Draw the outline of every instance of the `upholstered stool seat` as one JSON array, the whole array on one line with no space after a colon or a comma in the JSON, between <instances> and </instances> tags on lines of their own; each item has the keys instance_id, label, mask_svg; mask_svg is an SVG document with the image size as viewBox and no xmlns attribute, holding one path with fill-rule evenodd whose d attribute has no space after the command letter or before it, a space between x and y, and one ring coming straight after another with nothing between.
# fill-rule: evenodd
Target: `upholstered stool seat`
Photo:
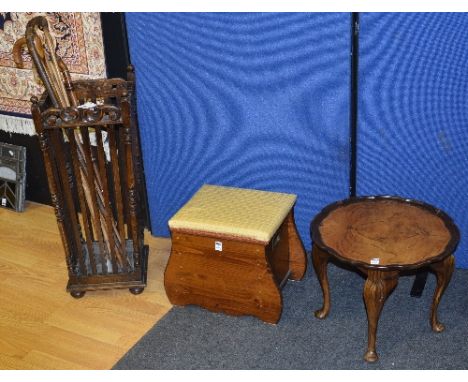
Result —
<instances>
[{"instance_id":1,"label":"upholstered stool seat","mask_svg":"<svg viewBox=\"0 0 468 382\"><path fill-rule=\"evenodd\" d=\"M293 216L293 208L296 201L296 195L280 193L209 185L205 185L168 221L172 239L172 249L165 275L165 288L171 302L176 305L196 304L211 310L237 315L246 314L256 316L267 322L276 323L280 318L282 307L281 286L289 279L300 280L305 273L306 259L304 248L298 235Z\"/></svg>"}]
</instances>

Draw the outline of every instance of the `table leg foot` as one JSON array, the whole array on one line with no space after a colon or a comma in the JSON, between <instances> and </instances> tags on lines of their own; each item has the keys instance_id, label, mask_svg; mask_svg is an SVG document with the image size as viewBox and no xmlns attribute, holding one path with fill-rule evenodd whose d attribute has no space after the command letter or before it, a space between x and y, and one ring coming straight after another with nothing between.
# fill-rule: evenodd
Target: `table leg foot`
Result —
<instances>
[{"instance_id":1,"label":"table leg foot","mask_svg":"<svg viewBox=\"0 0 468 382\"><path fill-rule=\"evenodd\" d=\"M323 319L327 317L328 313L328 311L324 311L326 310L322 308L322 309L317 310L314 312L314 316L319 319Z\"/></svg>"},{"instance_id":2,"label":"table leg foot","mask_svg":"<svg viewBox=\"0 0 468 382\"><path fill-rule=\"evenodd\" d=\"M330 295L328 277L327 272L327 268L329 256L327 253L321 250L315 245L314 246L312 252L312 258L313 266L320 284L323 294L323 305L321 309L317 310L314 314L316 318L322 319L326 318L329 312L330 308Z\"/></svg>"},{"instance_id":3,"label":"table leg foot","mask_svg":"<svg viewBox=\"0 0 468 382\"><path fill-rule=\"evenodd\" d=\"M376 362L378 359L379 358L376 352L374 351L367 351L364 356L364 360L370 363Z\"/></svg>"},{"instance_id":4,"label":"table leg foot","mask_svg":"<svg viewBox=\"0 0 468 382\"><path fill-rule=\"evenodd\" d=\"M376 336L379 317L386 299L396 286L398 282L398 271L368 270L368 276L364 286L364 290L363 294L368 318L368 348L364 358L367 362L375 362L378 358L376 350Z\"/></svg>"},{"instance_id":5,"label":"table leg foot","mask_svg":"<svg viewBox=\"0 0 468 382\"><path fill-rule=\"evenodd\" d=\"M435 263L430 266L433 271L435 272L437 280L437 284L435 292L431 309L431 318L430 316L432 330L436 332L442 332L445 328L443 324L439 322L437 315L437 311L441 298L447 287L450 281L454 268L454 256L452 255L439 262Z\"/></svg>"}]
</instances>

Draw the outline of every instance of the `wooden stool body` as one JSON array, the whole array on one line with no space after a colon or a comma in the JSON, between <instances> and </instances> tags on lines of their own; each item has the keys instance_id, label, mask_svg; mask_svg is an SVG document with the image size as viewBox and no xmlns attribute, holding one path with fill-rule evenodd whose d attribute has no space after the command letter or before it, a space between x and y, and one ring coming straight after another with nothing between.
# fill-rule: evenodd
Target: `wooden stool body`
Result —
<instances>
[{"instance_id":1,"label":"wooden stool body","mask_svg":"<svg viewBox=\"0 0 468 382\"><path fill-rule=\"evenodd\" d=\"M288 278L298 280L303 277L306 267L306 258L304 249L296 230L292 210L268 243L201 232L189 233L178 230L171 230L172 242L171 254L165 273L165 284L166 292L172 304L177 305L195 304L215 312L222 312L233 315L253 315L266 322L275 323L279 321L282 310L282 301L281 288ZM222 242L222 251L215 250L215 242Z\"/></svg>"}]
</instances>

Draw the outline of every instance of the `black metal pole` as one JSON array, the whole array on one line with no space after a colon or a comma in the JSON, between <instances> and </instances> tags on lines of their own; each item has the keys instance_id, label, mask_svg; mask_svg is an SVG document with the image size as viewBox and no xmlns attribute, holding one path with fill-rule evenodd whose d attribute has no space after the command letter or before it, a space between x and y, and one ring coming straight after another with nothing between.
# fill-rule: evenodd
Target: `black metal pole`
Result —
<instances>
[{"instance_id":1,"label":"black metal pole","mask_svg":"<svg viewBox=\"0 0 468 382\"><path fill-rule=\"evenodd\" d=\"M357 128L358 120L357 122L358 102L358 74L359 52L359 13L354 11L351 15L351 49L350 53L351 57L350 84L350 151L349 196L352 197L356 196L356 184L357 162Z\"/></svg>"},{"instance_id":2,"label":"black metal pole","mask_svg":"<svg viewBox=\"0 0 468 382\"><path fill-rule=\"evenodd\" d=\"M359 13L353 12L351 15L351 46L350 53L351 57L350 92L350 151L349 196L352 197L356 196L357 170L357 152L358 104L358 75L359 53ZM426 284L428 274L428 270L421 270L416 275L410 294L413 297L421 297Z\"/></svg>"}]
</instances>

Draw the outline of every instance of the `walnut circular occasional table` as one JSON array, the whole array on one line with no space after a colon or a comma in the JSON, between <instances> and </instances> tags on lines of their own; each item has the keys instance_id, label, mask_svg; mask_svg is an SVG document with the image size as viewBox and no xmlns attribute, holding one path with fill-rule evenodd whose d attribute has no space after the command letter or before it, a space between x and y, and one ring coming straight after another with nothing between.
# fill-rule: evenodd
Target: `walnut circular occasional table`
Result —
<instances>
[{"instance_id":1,"label":"walnut circular occasional table","mask_svg":"<svg viewBox=\"0 0 468 382\"><path fill-rule=\"evenodd\" d=\"M313 265L322 289L324 299L323 307L315 312L316 318L324 318L328 315L330 307L330 296L327 272L327 266L330 256L355 267L364 273L367 277L364 287L363 295L368 319L368 346L364 358L367 362L375 362L378 358L376 350L376 335L379 316L387 297L397 285L400 271L414 269L427 266L436 274L437 284L431 308L430 321L433 331L440 332L444 330L444 325L437 320L437 309L441 298L450 280L454 267L454 258L453 253L459 241L459 231L450 217L444 212L423 202L391 196L369 196L352 198L334 203L324 208L314 219L311 224L311 234L314 245L312 257Z\"/></svg>"}]
</instances>

